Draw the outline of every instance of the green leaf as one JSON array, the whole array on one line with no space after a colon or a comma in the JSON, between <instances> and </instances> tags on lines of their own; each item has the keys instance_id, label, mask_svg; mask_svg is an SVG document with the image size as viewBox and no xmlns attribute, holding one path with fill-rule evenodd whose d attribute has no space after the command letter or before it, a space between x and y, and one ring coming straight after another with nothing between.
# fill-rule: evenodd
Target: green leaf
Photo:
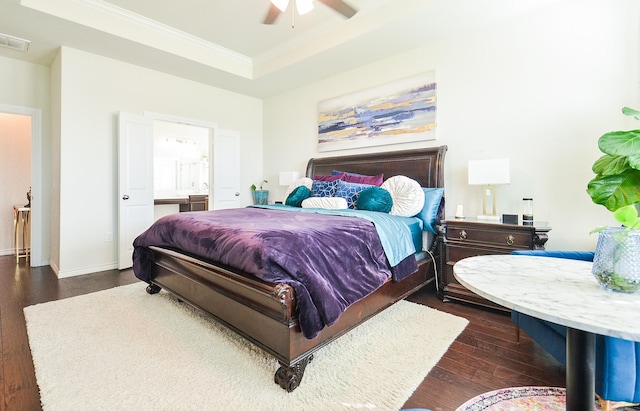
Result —
<instances>
[{"instance_id":1,"label":"green leaf","mask_svg":"<svg viewBox=\"0 0 640 411\"><path fill-rule=\"evenodd\" d=\"M636 153L638 154L629 155L628 160L631 167L637 170L640 170L640 153Z\"/></svg>"},{"instance_id":2,"label":"green leaf","mask_svg":"<svg viewBox=\"0 0 640 411\"><path fill-rule=\"evenodd\" d=\"M623 107L622 112L624 113L622 114L633 116L637 119L640 120L640 111L627 107Z\"/></svg>"},{"instance_id":3,"label":"green leaf","mask_svg":"<svg viewBox=\"0 0 640 411\"><path fill-rule=\"evenodd\" d=\"M606 154L624 156L637 156L640 151L640 130L632 130L628 131L616 131L607 133L601 136L598 142L598 145L601 151Z\"/></svg>"},{"instance_id":4,"label":"green leaf","mask_svg":"<svg viewBox=\"0 0 640 411\"><path fill-rule=\"evenodd\" d=\"M617 221L621 223L627 227L632 227L638 218L638 214L636 209L634 205L628 205L617 209L614 213L614 217Z\"/></svg>"},{"instance_id":5,"label":"green leaf","mask_svg":"<svg viewBox=\"0 0 640 411\"><path fill-rule=\"evenodd\" d=\"M623 156L614 156L607 154L605 154L596 161L593 166L592 169L594 173L605 176L619 174L623 172L628 169L628 162L627 157Z\"/></svg>"},{"instance_id":6,"label":"green leaf","mask_svg":"<svg viewBox=\"0 0 640 411\"><path fill-rule=\"evenodd\" d=\"M614 211L624 206L640 203L640 171L636 170L628 170L620 174L603 176L598 175L588 183L587 191L594 203L604 205L609 211Z\"/></svg>"}]
</instances>

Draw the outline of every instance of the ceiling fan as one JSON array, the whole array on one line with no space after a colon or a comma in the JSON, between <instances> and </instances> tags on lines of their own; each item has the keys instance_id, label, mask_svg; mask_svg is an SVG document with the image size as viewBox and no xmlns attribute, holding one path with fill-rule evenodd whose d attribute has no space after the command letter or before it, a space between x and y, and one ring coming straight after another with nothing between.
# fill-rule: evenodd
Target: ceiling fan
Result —
<instances>
[{"instance_id":1,"label":"ceiling fan","mask_svg":"<svg viewBox=\"0 0 640 411\"><path fill-rule=\"evenodd\" d=\"M271 0L270 8L262 24L273 24L280 14L284 12L292 1L290 0ZM342 0L317 0L319 1L347 18L349 18L356 14L357 11ZM295 7L300 15L307 13L313 9L313 0L295 0Z\"/></svg>"}]
</instances>

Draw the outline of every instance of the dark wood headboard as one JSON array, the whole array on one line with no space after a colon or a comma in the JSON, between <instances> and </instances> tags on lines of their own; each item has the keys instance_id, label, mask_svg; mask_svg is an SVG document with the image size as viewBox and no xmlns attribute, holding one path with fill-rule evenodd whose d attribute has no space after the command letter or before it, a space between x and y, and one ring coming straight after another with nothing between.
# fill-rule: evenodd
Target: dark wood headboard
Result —
<instances>
[{"instance_id":1,"label":"dark wood headboard","mask_svg":"<svg viewBox=\"0 0 640 411\"><path fill-rule=\"evenodd\" d=\"M436 147L355 155L351 155L310 159L307 166L306 176L311 178L315 175L331 175L333 170L337 170L367 175L376 175L383 173L385 179L397 175L404 175L417 181L424 187L444 187L444 161L447 145Z\"/></svg>"}]
</instances>

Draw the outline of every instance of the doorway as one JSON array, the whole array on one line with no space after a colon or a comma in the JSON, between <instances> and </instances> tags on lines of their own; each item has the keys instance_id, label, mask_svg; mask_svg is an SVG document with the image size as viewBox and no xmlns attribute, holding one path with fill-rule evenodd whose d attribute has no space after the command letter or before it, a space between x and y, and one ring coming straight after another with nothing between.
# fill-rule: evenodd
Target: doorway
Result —
<instances>
[{"instance_id":1,"label":"doorway","mask_svg":"<svg viewBox=\"0 0 640 411\"><path fill-rule=\"evenodd\" d=\"M205 127L159 120L153 120L153 128L154 154L153 158L154 170L154 199L157 203L154 207L154 219L189 208L189 204L181 204L180 201L196 196L208 199L210 192L210 159L209 152L213 130Z\"/></svg>"},{"instance_id":2,"label":"doorway","mask_svg":"<svg viewBox=\"0 0 640 411\"><path fill-rule=\"evenodd\" d=\"M0 254L14 254L13 244L14 240L14 226L12 209L15 204L23 206L28 204L27 192L31 190L30 231L28 235L30 242L30 257L28 261L30 266L48 265L48 261L43 261L42 224L44 214L42 208L42 162L41 158L42 142L42 119L41 110L16 106L0 105L0 162L2 169L0 176L2 191L0 206L3 211L0 215Z\"/></svg>"},{"instance_id":3,"label":"doorway","mask_svg":"<svg viewBox=\"0 0 640 411\"><path fill-rule=\"evenodd\" d=\"M188 181L187 187L206 192L210 200L207 209L229 208L239 206L240 195L238 186L240 171L240 155L239 132L218 129L215 124L146 112L142 116L131 113L119 112L119 166L118 177L119 181L118 196L118 269L130 268L133 249L133 241L138 235L149 227L158 216L154 209L158 203L154 198L154 136L154 123L161 122L192 126L207 134L207 152L208 163L201 165L196 174L202 176L203 172L209 176L207 186L203 185L204 178L194 183ZM171 199L164 199L161 205L166 205Z\"/></svg>"}]
</instances>

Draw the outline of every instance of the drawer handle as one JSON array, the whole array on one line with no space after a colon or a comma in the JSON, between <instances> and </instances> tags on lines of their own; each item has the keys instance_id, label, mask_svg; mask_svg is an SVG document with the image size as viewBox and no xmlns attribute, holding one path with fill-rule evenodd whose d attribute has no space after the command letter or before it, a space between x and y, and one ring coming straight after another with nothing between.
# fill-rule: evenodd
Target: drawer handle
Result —
<instances>
[{"instance_id":1,"label":"drawer handle","mask_svg":"<svg viewBox=\"0 0 640 411\"><path fill-rule=\"evenodd\" d=\"M459 239L463 240L467 239L467 232L465 230L461 230L459 235Z\"/></svg>"},{"instance_id":2,"label":"drawer handle","mask_svg":"<svg viewBox=\"0 0 640 411\"><path fill-rule=\"evenodd\" d=\"M514 236L512 235L508 235L507 237L506 244L510 246L514 244L515 240Z\"/></svg>"}]
</instances>

